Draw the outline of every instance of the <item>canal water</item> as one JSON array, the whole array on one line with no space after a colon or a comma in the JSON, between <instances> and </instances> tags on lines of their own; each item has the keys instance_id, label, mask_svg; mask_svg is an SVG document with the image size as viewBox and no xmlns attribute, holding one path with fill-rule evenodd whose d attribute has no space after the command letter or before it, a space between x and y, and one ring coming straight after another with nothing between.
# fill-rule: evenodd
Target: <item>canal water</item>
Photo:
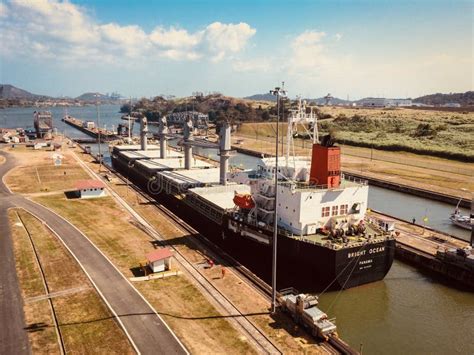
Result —
<instances>
[{"instance_id":1,"label":"canal water","mask_svg":"<svg viewBox=\"0 0 474 355\"><path fill-rule=\"evenodd\" d=\"M362 343L363 354L474 354L474 293L449 286L442 281L401 262L395 261L385 280L339 292L328 292L320 296L320 306L331 317L336 317L339 334L357 350ZM469 232L452 226L448 218L454 207L449 205L377 187L369 187L369 207L406 220L416 219L420 223L426 215L428 219L427 226L446 232L466 240L469 238ZM33 128L32 114L35 108L0 109L0 127L17 128ZM115 105L100 105L101 126L110 129L120 123L119 106ZM55 127L62 133L72 137L87 138L85 134L60 121L64 114L64 108L49 108L53 115ZM78 118L96 121L96 106L68 108L68 114ZM238 154L231 158L231 164L245 168L254 168L259 158ZM210 149L196 149L197 153L217 159L217 151ZM105 153L105 160L109 159L107 146L104 144L101 151ZM94 152L98 151L97 145L91 145Z\"/></svg>"}]
</instances>

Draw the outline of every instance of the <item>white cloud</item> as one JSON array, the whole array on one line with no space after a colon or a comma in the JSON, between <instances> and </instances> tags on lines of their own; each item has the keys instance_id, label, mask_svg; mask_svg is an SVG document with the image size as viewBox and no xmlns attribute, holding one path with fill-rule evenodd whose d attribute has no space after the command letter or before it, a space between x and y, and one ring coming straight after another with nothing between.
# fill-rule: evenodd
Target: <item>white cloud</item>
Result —
<instances>
[{"instance_id":1,"label":"white cloud","mask_svg":"<svg viewBox=\"0 0 474 355\"><path fill-rule=\"evenodd\" d=\"M225 24L218 22L214 22L205 29L203 36L206 45L214 56L212 61L219 61L229 54L234 54L242 50L247 42L257 31L245 23L233 24Z\"/></svg>"},{"instance_id":2,"label":"white cloud","mask_svg":"<svg viewBox=\"0 0 474 355\"><path fill-rule=\"evenodd\" d=\"M340 39L344 36L342 34L338 33L337 32L334 36L336 40L337 41L342 40Z\"/></svg>"},{"instance_id":3,"label":"white cloud","mask_svg":"<svg viewBox=\"0 0 474 355\"><path fill-rule=\"evenodd\" d=\"M0 23L2 40L0 44L0 55L9 57L21 55L55 58L63 62L103 62L119 64L133 63L129 59L141 58L148 59L164 58L175 61L182 60L187 61L207 57L217 61L240 52L256 31L246 23L230 24L215 22L201 30L191 33L184 29L157 27L150 33L146 33L138 24L124 26L114 23L100 24L90 16L85 9L68 1L50 0L12 0L6 5L0 2L0 15L8 18Z\"/></svg>"},{"instance_id":4,"label":"white cloud","mask_svg":"<svg viewBox=\"0 0 474 355\"><path fill-rule=\"evenodd\" d=\"M331 62L326 53L326 48L321 41L326 37L326 33L312 30L307 30L291 39L289 45L289 49L282 52L277 52L270 58L265 57L261 58L252 58L244 60L236 60L231 67L238 72L272 72L281 75L286 75L297 76L301 75L308 76L314 76L318 70Z\"/></svg>"},{"instance_id":5,"label":"white cloud","mask_svg":"<svg viewBox=\"0 0 474 355\"><path fill-rule=\"evenodd\" d=\"M319 43L326 36L326 32L318 32L314 30L308 30L299 35L294 39L293 46L299 46L314 45Z\"/></svg>"},{"instance_id":6,"label":"white cloud","mask_svg":"<svg viewBox=\"0 0 474 355\"><path fill-rule=\"evenodd\" d=\"M94 41L96 34L96 26L81 8L69 2L59 2L55 0L12 0L10 3L10 22L17 26L22 26L27 34L35 34L37 37L44 36L50 39L56 39L63 40L70 43L82 43L86 41Z\"/></svg>"},{"instance_id":7,"label":"white cloud","mask_svg":"<svg viewBox=\"0 0 474 355\"><path fill-rule=\"evenodd\" d=\"M309 71L313 71L321 69L326 64L328 64L329 60L325 52L325 48L321 40L326 36L326 32L319 32L312 30L308 30L297 36L291 43L291 54L289 64L290 72Z\"/></svg>"},{"instance_id":8,"label":"white cloud","mask_svg":"<svg viewBox=\"0 0 474 355\"><path fill-rule=\"evenodd\" d=\"M177 29L172 27L168 30L162 27L158 27L153 30L149 37L152 43L159 47L168 48L191 48L199 44L202 39L202 33L190 34L187 30L181 29Z\"/></svg>"},{"instance_id":9,"label":"white cloud","mask_svg":"<svg viewBox=\"0 0 474 355\"><path fill-rule=\"evenodd\" d=\"M168 50L161 51L159 54L160 57L167 58L169 59L178 61L179 60L186 60L191 61L199 59L202 55L198 53L193 51L189 51L174 49L166 49Z\"/></svg>"}]
</instances>

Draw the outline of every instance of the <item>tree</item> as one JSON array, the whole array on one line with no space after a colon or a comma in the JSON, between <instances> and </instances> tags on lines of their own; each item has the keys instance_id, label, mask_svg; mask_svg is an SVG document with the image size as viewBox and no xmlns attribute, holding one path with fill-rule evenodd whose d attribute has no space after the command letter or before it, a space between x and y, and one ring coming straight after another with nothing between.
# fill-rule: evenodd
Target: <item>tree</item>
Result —
<instances>
[{"instance_id":1,"label":"tree","mask_svg":"<svg viewBox=\"0 0 474 355\"><path fill-rule=\"evenodd\" d=\"M120 109L120 112L123 113L131 114L132 110L132 105L131 107L130 103L126 103L122 105Z\"/></svg>"}]
</instances>

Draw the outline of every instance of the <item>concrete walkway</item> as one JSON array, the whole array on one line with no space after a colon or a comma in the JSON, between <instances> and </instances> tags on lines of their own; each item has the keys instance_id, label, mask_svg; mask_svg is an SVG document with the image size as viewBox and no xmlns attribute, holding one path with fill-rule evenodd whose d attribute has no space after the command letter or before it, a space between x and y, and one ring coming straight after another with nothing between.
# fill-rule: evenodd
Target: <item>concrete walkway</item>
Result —
<instances>
[{"instance_id":1,"label":"concrete walkway","mask_svg":"<svg viewBox=\"0 0 474 355\"><path fill-rule=\"evenodd\" d=\"M183 354L187 352L182 344L158 315L153 308L97 247L81 232L66 220L50 210L19 195L10 194L4 184L0 183L1 202L2 210L6 210L6 200L10 207L21 207L34 215L45 223L65 245L81 266L123 328L137 352L142 354L173 353ZM21 300L16 279L16 272L13 258L5 254L5 249L9 249L11 254L11 240L2 236L10 233L2 229L1 250L2 282L2 296L4 287L8 292L7 298L2 297L1 314L0 321L4 324L9 324L9 327L3 327L0 353L4 354L17 353L26 344L25 353L28 346L24 326L22 304L17 305ZM0 165L0 179L8 170L9 159L7 155L7 163Z\"/></svg>"}]
</instances>

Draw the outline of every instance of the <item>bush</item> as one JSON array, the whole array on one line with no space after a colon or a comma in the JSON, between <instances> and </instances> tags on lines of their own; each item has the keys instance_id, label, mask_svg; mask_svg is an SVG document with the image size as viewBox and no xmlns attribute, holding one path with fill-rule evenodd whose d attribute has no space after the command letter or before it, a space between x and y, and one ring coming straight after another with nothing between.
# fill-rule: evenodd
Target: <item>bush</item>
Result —
<instances>
[{"instance_id":1,"label":"bush","mask_svg":"<svg viewBox=\"0 0 474 355\"><path fill-rule=\"evenodd\" d=\"M415 131L412 136L415 137L433 137L437 135L437 130L435 129L429 124L420 123L417 127Z\"/></svg>"},{"instance_id":2,"label":"bush","mask_svg":"<svg viewBox=\"0 0 474 355\"><path fill-rule=\"evenodd\" d=\"M120 113L125 113L130 114L132 110L132 106L128 103L126 103L122 105L120 109Z\"/></svg>"}]
</instances>

